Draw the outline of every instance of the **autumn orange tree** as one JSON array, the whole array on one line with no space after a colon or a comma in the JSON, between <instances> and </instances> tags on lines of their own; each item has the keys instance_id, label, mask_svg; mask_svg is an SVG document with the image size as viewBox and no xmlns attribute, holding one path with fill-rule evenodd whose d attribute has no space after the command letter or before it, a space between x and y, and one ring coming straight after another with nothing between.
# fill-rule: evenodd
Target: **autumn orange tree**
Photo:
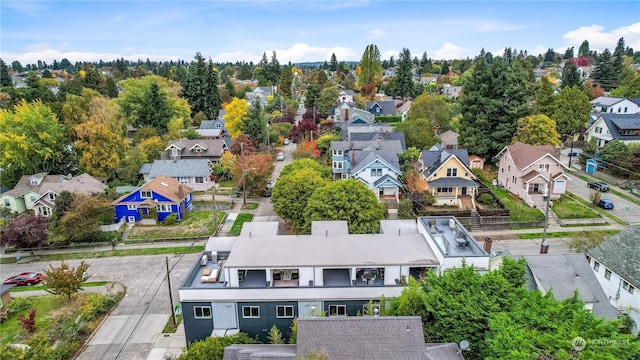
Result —
<instances>
[{"instance_id":1,"label":"autumn orange tree","mask_svg":"<svg viewBox=\"0 0 640 360\"><path fill-rule=\"evenodd\" d=\"M60 267L54 267L49 263L49 268L44 271L43 279L45 284L45 290L50 293L56 295L62 295L70 299L72 295L83 289L84 275L90 265L83 260L76 268L70 266L62 260Z\"/></svg>"},{"instance_id":2,"label":"autumn orange tree","mask_svg":"<svg viewBox=\"0 0 640 360\"><path fill-rule=\"evenodd\" d=\"M267 183L270 179L274 169L273 158L268 154L245 154L243 155L239 155L232 170L233 178L238 180L238 187L243 188L250 193L255 190L265 188Z\"/></svg>"},{"instance_id":3,"label":"autumn orange tree","mask_svg":"<svg viewBox=\"0 0 640 360\"><path fill-rule=\"evenodd\" d=\"M320 152L317 147L315 140L308 140L299 144L296 150L293 155L293 158L297 160L298 159L308 158L313 159L318 159L320 156Z\"/></svg>"}]
</instances>

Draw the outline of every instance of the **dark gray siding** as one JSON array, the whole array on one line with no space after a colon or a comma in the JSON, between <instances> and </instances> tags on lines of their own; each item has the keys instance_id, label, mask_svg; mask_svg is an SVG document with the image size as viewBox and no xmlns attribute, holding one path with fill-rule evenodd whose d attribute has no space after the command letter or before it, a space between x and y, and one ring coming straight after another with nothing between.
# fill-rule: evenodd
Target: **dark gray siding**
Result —
<instances>
[{"instance_id":1,"label":"dark gray siding","mask_svg":"<svg viewBox=\"0 0 640 360\"><path fill-rule=\"evenodd\" d=\"M294 319L298 314L298 302L282 302L238 302L238 320L241 331L246 333L251 337L258 336L261 341L267 341L268 332L273 325L276 325L281 332L284 340L288 340L290 333L290 328L293 318L276 318L276 306L292 306ZM243 318L243 306L258 306L260 310L260 318Z\"/></svg>"},{"instance_id":2,"label":"dark gray siding","mask_svg":"<svg viewBox=\"0 0 640 360\"><path fill-rule=\"evenodd\" d=\"M213 326L213 319L195 319L194 314L194 306L207 306L211 307L211 302L182 302L183 319L184 323L186 340L187 344L196 341L204 339L212 334Z\"/></svg>"},{"instance_id":3,"label":"dark gray siding","mask_svg":"<svg viewBox=\"0 0 640 360\"><path fill-rule=\"evenodd\" d=\"M353 300L355 301L325 301L323 304L323 308L326 316L329 316L329 305L345 305L346 307L347 316L354 316L363 315L363 305L368 303L368 301Z\"/></svg>"}]
</instances>

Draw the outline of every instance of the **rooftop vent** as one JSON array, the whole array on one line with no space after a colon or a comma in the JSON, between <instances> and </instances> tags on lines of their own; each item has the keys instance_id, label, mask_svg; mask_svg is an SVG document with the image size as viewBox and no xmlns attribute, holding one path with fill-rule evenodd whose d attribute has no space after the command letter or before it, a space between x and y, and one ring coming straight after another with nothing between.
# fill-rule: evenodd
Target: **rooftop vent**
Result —
<instances>
[{"instance_id":1,"label":"rooftop vent","mask_svg":"<svg viewBox=\"0 0 640 360\"><path fill-rule=\"evenodd\" d=\"M168 184L164 182L161 182L161 186L162 185L166 187L168 187Z\"/></svg>"}]
</instances>

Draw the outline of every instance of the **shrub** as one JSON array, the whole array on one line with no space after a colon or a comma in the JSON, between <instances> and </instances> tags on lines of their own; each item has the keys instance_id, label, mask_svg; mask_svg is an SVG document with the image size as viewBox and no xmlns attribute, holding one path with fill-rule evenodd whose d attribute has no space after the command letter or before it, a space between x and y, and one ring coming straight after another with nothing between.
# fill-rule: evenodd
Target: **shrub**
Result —
<instances>
[{"instance_id":1,"label":"shrub","mask_svg":"<svg viewBox=\"0 0 640 360\"><path fill-rule=\"evenodd\" d=\"M23 297L17 297L12 299L0 313L0 323L4 322L10 318L14 315L28 309L32 306L32 302L31 298Z\"/></svg>"},{"instance_id":2,"label":"shrub","mask_svg":"<svg viewBox=\"0 0 640 360\"><path fill-rule=\"evenodd\" d=\"M591 202L595 205L597 205L601 199L601 193L596 191L595 191L590 194L590 198Z\"/></svg>"},{"instance_id":3,"label":"shrub","mask_svg":"<svg viewBox=\"0 0 640 360\"><path fill-rule=\"evenodd\" d=\"M172 213L165 218L163 222L164 225L173 225L176 223L177 219L177 215L176 213Z\"/></svg>"},{"instance_id":4,"label":"shrub","mask_svg":"<svg viewBox=\"0 0 640 360\"><path fill-rule=\"evenodd\" d=\"M478 196L477 201L480 203L487 205L491 205L494 203L494 199L490 194L486 193L485 193Z\"/></svg>"},{"instance_id":5,"label":"shrub","mask_svg":"<svg viewBox=\"0 0 640 360\"><path fill-rule=\"evenodd\" d=\"M28 316L21 315L19 318L19 325L24 329L30 334L36 333L35 332L35 321L36 311L37 310L33 309L29 312Z\"/></svg>"}]
</instances>

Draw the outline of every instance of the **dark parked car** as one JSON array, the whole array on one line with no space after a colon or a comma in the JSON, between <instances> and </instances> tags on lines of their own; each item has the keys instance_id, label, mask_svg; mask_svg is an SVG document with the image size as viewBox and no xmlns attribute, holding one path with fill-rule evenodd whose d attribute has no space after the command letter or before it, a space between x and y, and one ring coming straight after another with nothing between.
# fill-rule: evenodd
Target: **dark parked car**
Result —
<instances>
[{"instance_id":1,"label":"dark parked car","mask_svg":"<svg viewBox=\"0 0 640 360\"><path fill-rule=\"evenodd\" d=\"M597 206L598 206L604 209L614 209L614 205L612 201L606 199L602 199L598 202Z\"/></svg>"},{"instance_id":2,"label":"dark parked car","mask_svg":"<svg viewBox=\"0 0 640 360\"><path fill-rule=\"evenodd\" d=\"M16 275L5 280L3 284L8 285L14 284L18 286L25 286L23 285L30 286L39 283L42 279L42 275L39 273L27 272Z\"/></svg>"},{"instance_id":3,"label":"dark parked car","mask_svg":"<svg viewBox=\"0 0 640 360\"><path fill-rule=\"evenodd\" d=\"M272 189L270 188L268 188L263 191L263 196L266 197L270 197L272 194Z\"/></svg>"},{"instance_id":4,"label":"dark parked car","mask_svg":"<svg viewBox=\"0 0 640 360\"><path fill-rule=\"evenodd\" d=\"M591 182L587 183L587 186L601 192L605 192L609 191L609 185L604 182Z\"/></svg>"}]
</instances>

